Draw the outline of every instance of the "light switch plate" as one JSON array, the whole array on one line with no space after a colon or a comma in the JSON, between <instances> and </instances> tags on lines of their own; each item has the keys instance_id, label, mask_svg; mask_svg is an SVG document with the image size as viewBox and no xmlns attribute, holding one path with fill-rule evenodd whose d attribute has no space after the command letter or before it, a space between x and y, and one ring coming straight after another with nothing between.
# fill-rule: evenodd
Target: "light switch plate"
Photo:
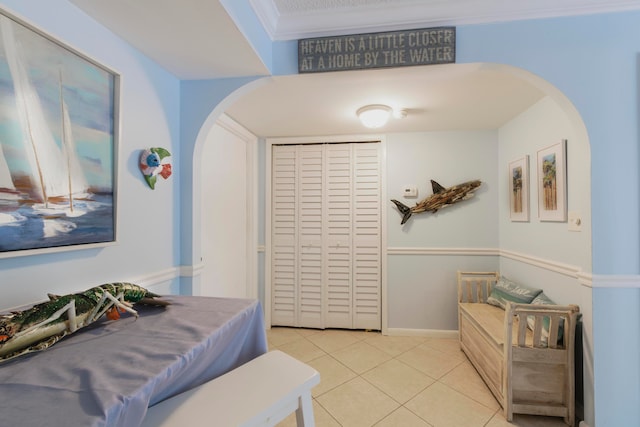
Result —
<instances>
[{"instance_id":1,"label":"light switch plate","mask_svg":"<svg viewBox=\"0 0 640 427\"><path fill-rule=\"evenodd\" d=\"M580 213L576 211L569 211L568 214L568 230L571 231L580 232L581 230L582 224L582 220L580 216Z\"/></svg>"}]
</instances>

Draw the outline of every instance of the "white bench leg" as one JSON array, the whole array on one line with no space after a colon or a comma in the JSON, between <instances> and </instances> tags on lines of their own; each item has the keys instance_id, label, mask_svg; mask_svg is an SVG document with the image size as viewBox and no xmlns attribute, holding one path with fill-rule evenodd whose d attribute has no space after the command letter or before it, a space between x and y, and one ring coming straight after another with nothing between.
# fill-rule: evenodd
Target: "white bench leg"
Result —
<instances>
[{"instance_id":1,"label":"white bench leg","mask_svg":"<svg viewBox=\"0 0 640 427\"><path fill-rule=\"evenodd\" d=\"M299 396L299 403L298 407L296 411L296 419L298 427L315 427L315 423L313 413L312 400L310 391L308 391Z\"/></svg>"}]
</instances>

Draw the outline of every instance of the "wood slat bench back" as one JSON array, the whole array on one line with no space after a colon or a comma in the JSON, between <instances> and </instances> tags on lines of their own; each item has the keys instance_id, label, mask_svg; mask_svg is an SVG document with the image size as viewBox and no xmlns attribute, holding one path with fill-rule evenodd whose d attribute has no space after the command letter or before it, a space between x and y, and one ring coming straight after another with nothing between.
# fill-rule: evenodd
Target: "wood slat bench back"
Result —
<instances>
[{"instance_id":1,"label":"wood slat bench back","mask_svg":"<svg viewBox=\"0 0 640 427\"><path fill-rule=\"evenodd\" d=\"M573 333L579 312L579 307L575 305L534 305L509 303L506 310L509 315L504 317L507 323L510 317L518 334L513 334L512 345L519 347L526 347L558 349L566 349L573 340ZM530 317L534 323L532 337L527 335L532 331L527 326L527 321ZM548 333L544 330L548 318ZM505 328L509 327L505 323ZM546 338L543 334L547 334Z\"/></svg>"},{"instance_id":2,"label":"wood slat bench back","mask_svg":"<svg viewBox=\"0 0 640 427\"><path fill-rule=\"evenodd\" d=\"M491 292L499 277L498 272L458 272L458 302L463 303L486 303L487 299Z\"/></svg>"}]
</instances>

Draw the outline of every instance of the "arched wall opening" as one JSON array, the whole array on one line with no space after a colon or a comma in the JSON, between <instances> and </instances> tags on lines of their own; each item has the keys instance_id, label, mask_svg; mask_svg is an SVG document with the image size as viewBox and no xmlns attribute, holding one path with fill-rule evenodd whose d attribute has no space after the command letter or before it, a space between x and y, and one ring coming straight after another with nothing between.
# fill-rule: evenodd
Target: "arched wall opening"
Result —
<instances>
[{"instance_id":1,"label":"arched wall opening","mask_svg":"<svg viewBox=\"0 0 640 427\"><path fill-rule=\"evenodd\" d=\"M388 192L382 200L397 197L397 187L412 181L421 185L421 195L427 195L426 182L434 175L451 185L468 178L482 177L487 183L476 204L427 218L417 218L408 230L398 227L398 216L391 206L385 206L388 220L384 226L388 244L384 254L389 265L384 280L383 305L388 323L382 327L388 333L402 334L433 330L443 331L456 329L455 300L451 278L456 269L499 270L510 277L541 288L559 303L579 304L583 315L584 407L593 412L593 352L591 284L592 261L591 246L591 174L590 145L585 125L572 103L553 85L525 70L501 64L481 64L482 70L515 76L542 91L542 98L496 129L479 131L460 129L386 132ZM578 215L581 221L581 232L569 231L567 222L548 222L537 219L537 151L562 140L567 139L567 210ZM207 159L202 158L202 148L218 118L240 101L250 99L256 92L274 82L274 78L262 78L238 88L211 111L199 131L193 154L192 248L195 260L201 257L202 202L199 198L205 183L200 178ZM509 215L508 163L524 156L529 156L530 184L530 218L528 222L512 222ZM270 309L269 294L263 295L265 286L264 267L265 254L260 253L256 267L260 295L266 312ZM259 212L257 231L268 229L264 223L264 212ZM260 193L269 177L260 174L257 188ZM263 174L266 155L261 151L258 169ZM268 117L278 111L277 100L273 100L273 108L263 113ZM286 90L286 76L278 79L279 89ZM473 209L482 209L482 217L471 217ZM252 122L238 122L252 132ZM255 236L259 245L264 243L264 234ZM331 90L329 86L316 89L321 92ZM300 102L295 108L304 110L305 104ZM584 418L594 420L594 413L589 413ZM306 102L313 102L313 97L306 94ZM257 134L262 138L280 135ZM331 134L330 129L316 137ZM407 170L414 175L403 175ZM307 76L290 76L299 79Z\"/></svg>"}]
</instances>

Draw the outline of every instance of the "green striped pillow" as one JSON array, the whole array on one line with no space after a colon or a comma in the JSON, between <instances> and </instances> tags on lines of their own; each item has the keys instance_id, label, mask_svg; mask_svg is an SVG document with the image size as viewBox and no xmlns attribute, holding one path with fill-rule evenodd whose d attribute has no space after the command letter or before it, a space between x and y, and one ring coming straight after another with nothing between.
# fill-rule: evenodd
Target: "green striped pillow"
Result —
<instances>
[{"instance_id":1,"label":"green striped pillow","mask_svg":"<svg viewBox=\"0 0 640 427\"><path fill-rule=\"evenodd\" d=\"M528 287L511 281L504 277L500 277L487 299L487 303L501 308L505 310L507 302L522 303L531 303L534 298L542 292L542 289Z\"/></svg>"},{"instance_id":2,"label":"green striped pillow","mask_svg":"<svg viewBox=\"0 0 640 427\"><path fill-rule=\"evenodd\" d=\"M543 346L547 346L549 334L550 319L548 316L544 316L542 322L543 327L542 328L541 343L542 341ZM554 302L542 292L532 300L531 304L540 305L553 305L557 304ZM557 343L562 345L563 339L564 320L560 320L560 325L558 331L558 338ZM527 321L528 326L532 331L535 325L535 316L528 316Z\"/></svg>"}]
</instances>

